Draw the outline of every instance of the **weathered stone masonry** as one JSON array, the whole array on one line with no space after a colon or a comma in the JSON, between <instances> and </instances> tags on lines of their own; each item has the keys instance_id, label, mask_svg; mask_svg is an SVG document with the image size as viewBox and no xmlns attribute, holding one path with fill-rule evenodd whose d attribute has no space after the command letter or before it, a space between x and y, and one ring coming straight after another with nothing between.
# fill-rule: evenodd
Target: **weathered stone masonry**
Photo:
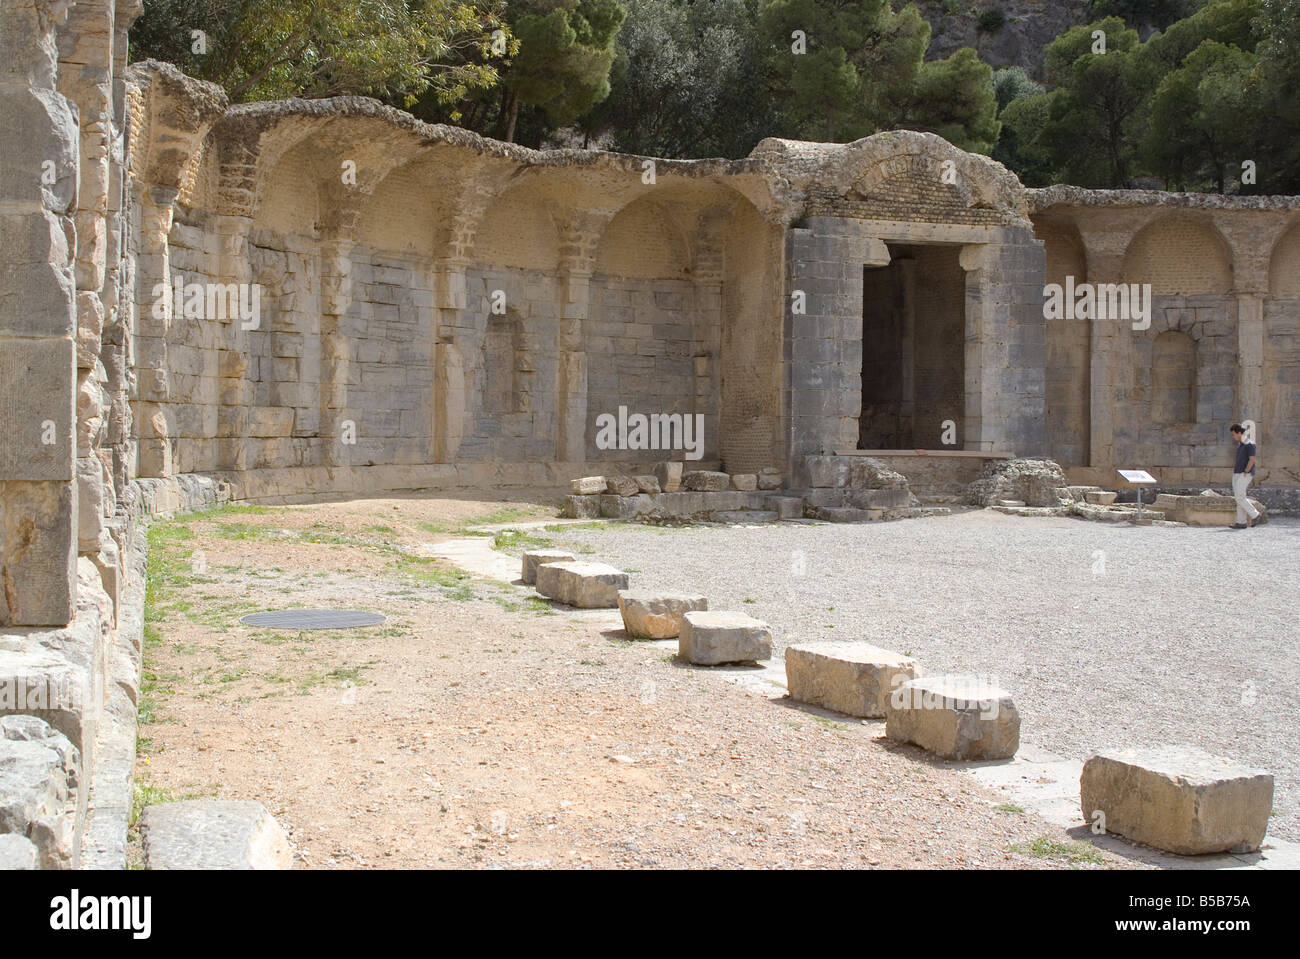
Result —
<instances>
[{"instance_id":1,"label":"weathered stone masonry","mask_svg":"<svg viewBox=\"0 0 1300 959\"><path fill-rule=\"evenodd\" d=\"M577 151L537 152L424 123L364 98L230 105L222 91L155 62L126 67L126 32L139 0L7 0L0 9L0 103L7 133L0 175L0 534L0 682L46 692L0 711L38 717L4 723L0 751L44 772L24 782L7 823L40 865L120 865L134 746L142 587L139 517L235 500L462 486L563 486L573 475L638 471L681 452L597 449L596 417L619 410L704 417L703 468L781 471L795 489L814 484L812 456L876 447L940 447L947 423L965 454L1055 457L1077 483L1115 484L1115 466L1151 468L1166 486L1224 485L1230 461L1226 424L1253 419L1261 448L1260 484L1285 494L1300 485L1300 198L1233 198L1057 188L1029 192L1002 166L926 134L898 131L839 146L766 139L744 160L673 161ZM1155 309L1147 331L1118 320L1044 320L1043 285L1065 281L1152 284ZM175 280L260 291L257 321L181 308L159 291Z\"/></svg>"}]
</instances>

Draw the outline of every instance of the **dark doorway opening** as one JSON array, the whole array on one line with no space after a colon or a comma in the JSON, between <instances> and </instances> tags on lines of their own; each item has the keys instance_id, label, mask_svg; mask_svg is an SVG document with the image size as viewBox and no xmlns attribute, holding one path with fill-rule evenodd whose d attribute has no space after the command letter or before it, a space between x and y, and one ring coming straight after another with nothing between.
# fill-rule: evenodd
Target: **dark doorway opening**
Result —
<instances>
[{"instance_id":1,"label":"dark doorway opening","mask_svg":"<svg viewBox=\"0 0 1300 959\"><path fill-rule=\"evenodd\" d=\"M858 449L962 449L965 405L965 274L960 264L960 246L890 245L891 263L885 267L864 267L863 318L862 402Z\"/></svg>"}]
</instances>

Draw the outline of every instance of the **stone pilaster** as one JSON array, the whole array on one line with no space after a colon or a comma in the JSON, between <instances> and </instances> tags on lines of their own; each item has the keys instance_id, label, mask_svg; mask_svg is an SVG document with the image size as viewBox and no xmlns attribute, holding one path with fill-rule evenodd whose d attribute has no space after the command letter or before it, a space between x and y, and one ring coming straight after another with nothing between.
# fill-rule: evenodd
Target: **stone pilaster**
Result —
<instances>
[{"instance_id":1,"label":"stone pilaster","mask_svg":"<svg viewBox=\"0 0 1300 959\"><path fill-rule=\"evenodd\" d=\"M864 222L847 218L813 217L787 232L785 349L788 366L788 388L792 462L797 470L805 455L857 448L861 400L861 384L863 267L888 265L889 251Z\"/></svg>"},{"instance_id":2,"label":"stone pilaster","mask_svg":"<svg viewBox=\"0 0 1300 959\"><path fill-rule=\"evenodd\" d=\"M0 8L0 114L7 118L6 157L0 176L0 246L8 262L0 286L0 419L7 430L0 454L0 626L62 626L72 621L77 603L78 502L75 487L77 443L75 404L77 399L76 312L76 228L81 138L75 106L57 89L56 29L69 4L52 0L6 0Z\"/></svg>"},{"instance_id":3,"label":"stone pilaster","mask_svg":"<svg viewBox=\"0 0 1300 959\"><path fill-rule=\"evenodd\" d=\"M1046 322L1043 316L1042 296L1045 256L1042 243L1028 230L1002 228L990 243L963 246L960 262L966 273L965 449L986 452L1009 452L1021 456L1043 455L1046 414L1045 364L1046 360Z\"/></svg>"}]
</instances>

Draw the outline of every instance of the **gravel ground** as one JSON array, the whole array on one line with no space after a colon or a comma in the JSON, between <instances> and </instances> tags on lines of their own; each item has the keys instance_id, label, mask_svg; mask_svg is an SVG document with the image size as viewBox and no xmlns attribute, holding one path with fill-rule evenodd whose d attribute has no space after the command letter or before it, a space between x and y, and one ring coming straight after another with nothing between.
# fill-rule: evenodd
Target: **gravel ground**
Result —
<instances>
[{"instance_id":1,"label":"gravel ground","mask_svg":"<svg viewBox=\"0 0 1300 959\"><path fill-rule=\"evenodd\" d=\"M139 803L210 797L262 801L290 835L299 868L722 868L1147 868L1113 852L1069 840L1066 832L914 748L885 742L880 722L859 722L798 708L777 688L745 689L728 681L728 671L687 668L659 645L626 641L607 619L572 617L528 596L526 589L460 573L443 562L409 554L417 546L468 535L464 524L553 516L549 507L410 497L259 510L233 509L185 517L150 529L151 580L136 785ZM295 606L370 609L388 616L382 627L309 632L277 631L243 625L246 612ZM142 860L141 835L131 829L131 862Z\"/></svg>"},{"instance_id":2,"label":"gravel ground","mask_svg":"<svg viewBox=\"0 0 1300 959\"><path fill-rule=\"evenodd\" d=\"M1296 615L1300 590L1300 520L1279 518L1256 530L1115 526L1070 519L1014 517L991 511L970 511L939 518L870 524L660 528L623 524L567 531L556 542L595 549L592 557L632 572L632 586L703 592L713 608L744 610L774 627L776 655L788 644L813 640L865 641L915 655L927 671L986 674L1013 693L1022 716L1022 740L1078 760L1100 747L1191 744L1275 774L1275 814L1269 834L1300 841L1300 735L1294 720L1300 702Z\"/></svg>"}]
</instances>

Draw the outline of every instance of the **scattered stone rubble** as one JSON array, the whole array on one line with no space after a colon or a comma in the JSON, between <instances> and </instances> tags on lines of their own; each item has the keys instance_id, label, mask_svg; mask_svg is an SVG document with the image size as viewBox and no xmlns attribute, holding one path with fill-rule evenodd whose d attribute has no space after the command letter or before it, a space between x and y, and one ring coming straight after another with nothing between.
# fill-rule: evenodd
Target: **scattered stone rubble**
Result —
<instances>
[{"instance_id":1,"label":"scattered stone rubble","mask_svg":"<svg viewBox=\"0 0 1300 959\"><path fill-rule=\"evenodd\" d=\"M908 488L906 477L870 456L805 456L804 487L786 488L784 474L770 466L755 473L729 473L713 470L686 470L680 462L657 463L654 476L590 476L573 479L560 515L569 518L604 518L653 523L717 522L735 524L815 519L827 522L862 522L947 514L949 510L942 507L922 507Z\"/></svg>"}]
</instances>

